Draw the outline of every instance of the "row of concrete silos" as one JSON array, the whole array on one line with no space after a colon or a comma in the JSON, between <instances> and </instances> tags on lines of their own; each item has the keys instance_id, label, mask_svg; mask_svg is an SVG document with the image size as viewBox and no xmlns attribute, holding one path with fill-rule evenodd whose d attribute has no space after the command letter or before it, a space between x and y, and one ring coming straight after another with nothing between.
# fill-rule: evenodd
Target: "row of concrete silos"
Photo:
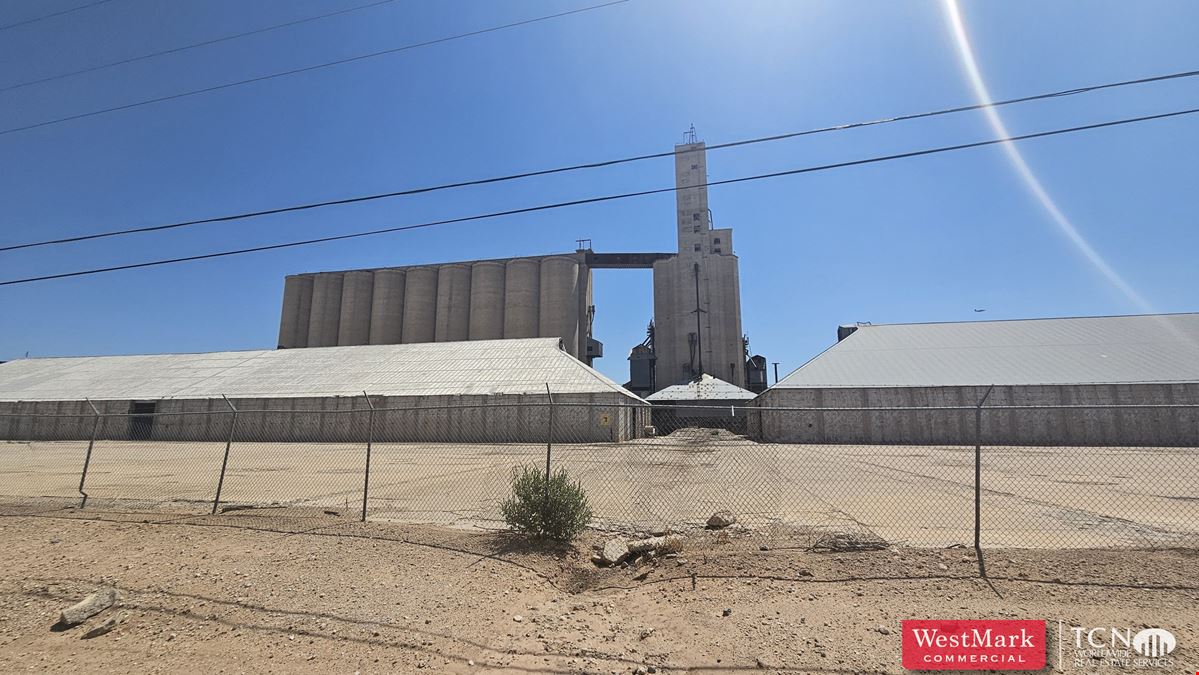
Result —
<instances>
[{"instance_id":1,"label":"row of concrete silos","mask_svg":"<svg viewBox=\"0 0 1199 675\"><path fill-rule=\"evenodd\" d=\"M579 260L572 256L554 256L432 266L294 275L286 278L278 347L283 348L373 344L388 344L534 337L561 337L568 352L577 356L580 338L580 310L583 304Z\"/></svg>"}]
</instances>

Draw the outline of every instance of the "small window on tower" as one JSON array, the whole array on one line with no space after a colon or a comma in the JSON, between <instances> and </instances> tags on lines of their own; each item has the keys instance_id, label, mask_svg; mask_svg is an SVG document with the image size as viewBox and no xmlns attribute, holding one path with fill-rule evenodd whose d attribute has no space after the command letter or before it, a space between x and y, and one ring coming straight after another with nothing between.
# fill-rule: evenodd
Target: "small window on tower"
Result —
<instances>
[{"instance_id":1,"label":"small window on tower","mask_svg":"<svg viewBox=\"0 0 1199 675\"><path fill-rule=\"evenodd\" d=\"M698 213L693 213L693 220L698 221L700 218L700 214Z\"/></svg>"},{"instance_id":2,"label":"small window on tower","mask_svg":"<svg viewBox=\"0 0 1199 675\"><path fill-rule=\"evenodd\" d=\"M700 252L701 250L701 245L697 243L697 244L694 245L694 249L696 252Z\"/></svg>"},{"instance_id":3,"label":"small window on tower","mask_svg":"<svg viewBox=\"0 0 1199 675\"><path fill-rule=\"evenodd\" d=\"M719 237L715 237L713 241L714 244L720 244L721 242L720 238Z\"/></svg>"},{"instance_id":4,"label":"small window on tower","mask_svg":"<svg viewBox=\"0 0 1199 675\"><path fill-rule=\"evenodd\" d=\"M690 170L698 170L698 164L692 164L690 168L692 169Z\"/></svg>"},{"instance_id":5,"label":"small window on tower","mask_svg":"<svg viewBox=\"0 0 1199 675\"><path fill-rule=\"evenodd\" d=\"M700 224L699 226L698 224L693 227L693 233L699 233L700 231Z\"/></svg>"},{"instance_id":6,"label":"small window on tower","mask_svg":"<svg viewBox=\"0 0 1199 675\"><path fill-rule=\"evenodd\" d=\"M713 249L713 253L716 254L721 254L721 248L717 247Z\"/></svg>"}]
</instances>

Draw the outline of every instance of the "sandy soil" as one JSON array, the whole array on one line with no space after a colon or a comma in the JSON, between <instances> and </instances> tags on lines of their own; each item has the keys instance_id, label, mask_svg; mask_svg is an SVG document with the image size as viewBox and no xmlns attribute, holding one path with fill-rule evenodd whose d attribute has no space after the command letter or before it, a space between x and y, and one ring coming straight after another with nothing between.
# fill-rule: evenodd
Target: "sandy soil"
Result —
<instances>
[{"instance_id":1,"label":"sandy soil","mask_svg":"<svg viewBox=\"0 0 1199 675\"><path fill-rule=\"evenodd\" d=\"M989 551L993 588L979 579L972 552L961 549L892 549L847 553L755 549L711 540L689 543L679 557L602 570L589 561L598 532L571 548L531 550L525 542L503 534L388 523L353 523L342 517L287 519L256 512L159 520L159 516L58 512L0 516L0 672L297 672L340 673L409 672L494 673L657 672L783 671L813 673L901 672L899 621L912 618L1010 618L1060 620L1079 625L1162 626L1178 636L1174 673L1199 668L1199 555L1194 551ZM123 593L120 605L71 630L51 630L59 612L103 583L114 584ZM121 610L129 617L110 634L82 640L83 632Z\"/></svg>"},{"instance_id":2,"label":"sandy soil","mask_svg":"<svg viewBox=\"0 0 1199 675\"><path fill-rule=\"evenodd\" d=\"M586 487L598 524L649 529L698 527L717 509L731 509L750 524L862 531L918 547L973 542L974 448L955 446L839 446L759 444L734 435L688 432L618 444L556 444L553 465L566 468ZM985 543L989 546L1034 547L1167 546L1194 542L1199 530L1199 451L1181 448L1025 448L985 448L983 467ZM411 523L498 525L498 502L507 495L510 470L519 463L544 463L545 446L533 444L376 444L372 454L369 517ZM365 445L235 442L232 447L221 500L233 504L274 504L313 508L361 508ZM213 498L224 451L224 443L99 441L94 451L86 488L94 500L123 502L123 506L204 513ZM0 442L0 495L76 497L87 442Z\"/></svg>"}]
</instances>

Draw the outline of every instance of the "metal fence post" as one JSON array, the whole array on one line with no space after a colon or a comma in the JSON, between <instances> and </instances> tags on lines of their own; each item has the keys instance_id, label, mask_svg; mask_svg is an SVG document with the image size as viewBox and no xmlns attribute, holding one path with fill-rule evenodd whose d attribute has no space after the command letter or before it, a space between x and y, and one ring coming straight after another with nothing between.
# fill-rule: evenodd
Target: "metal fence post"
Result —
<instances>
[{"instance_id":1,"label":"metal fence post","mask_svg":"<svg viewBox=\"0 0 1199 675\"><path fill-rule=\"evenodd\" d=\"M365 390L363 393L369 408L368 425L368 434L366 450L364 479L363 498L361 517L361 522L365 522L367 518L367 511L369 488L371 459L373 439L373 430L375 409L369 395Z\"/></svg>"},{"instance_id":2,"label":"metal fence post","mask_svg":"<svg viewBox=\"0 0 1199 675\"><path fill-rule=\"evenodd\" d=\"M222 397L231 410L232 415L229 433L225 449L211 514L216 515L221 497L230 451L236 428L238 415L238 411L224 394Z\"/></svg>"},{"instance_id":3,"label":"metal fence post","mask_svg":"<svg viewBox=\"0 0 1199 675\"><path fill-rule=\"evenodd\" d=\"M975 411L975 471L974 538L974 546L979 566L980 576L986 578L985 564L981 547L981 418L983 406L994 388L993 384L988 387L984 395L977 405Z\"/></svg>"},{"instance_id":4,"label":"metal fence post","mask_svg":"<svg viewBox=\"0 0 1199 675\"><path fill-rule=\"evenodd\" d=\"M101 419L101 415L96 407L89 399L85 398L86 403L91 407L94 414L93 428L87 449L78 490L82 496L80 509L85 507L88 499L88 495L84 490L85 483L98 430L98 426Z\"/></svg>"},{"instance_id":5,"label":"metal fence post","mask_svg":"<svg viewBox=\"0 0 1199 675\"><path fill-rule=\"evenodd\" d=\"M544 497L543 514L542 518L543 526L548 522L550 503L550 487L551 465L553 431L554 421L554 406L552 396L548 382L547 381L546 386L548 405L547 443Z\"/></svg>"}]
</instances>

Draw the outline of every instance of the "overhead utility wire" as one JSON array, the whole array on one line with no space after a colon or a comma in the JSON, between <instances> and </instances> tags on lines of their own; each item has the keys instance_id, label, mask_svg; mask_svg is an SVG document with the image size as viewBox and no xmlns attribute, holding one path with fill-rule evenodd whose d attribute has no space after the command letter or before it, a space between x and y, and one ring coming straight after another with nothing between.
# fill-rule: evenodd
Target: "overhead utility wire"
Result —
<instances>
[{"instance_id":1,"label":"overhead utility wire","mask_svg":"<svg viewBox=\"0 0 1199 675\"><path fill-rule=\"evenodd\" d=\"M625 3L631 0L614 0L605 3L538 17L444 37L313 65L184 92L144 100L112 107L40 122L23 126L0 130L0 135L4 135L152 104L164 102L201 94L317 70L410 50L554 19Z\"/></svg>"},{"instance_id":2,"label":"overhead utility wire","mask_svg":"<svg viewBox=\"0 0 1199 675\"><path fill-rule=\"evenodd\" d=\"M347 8L331 12L244 32L207 40L173 48L94 66L78 70L24 82L0 88L0 92L4 92L127 64L232 40L341 15L396 2L398 0L378 0L367 4Z\"/></svg>"},{"instance_id":3,"label":"overhead utility wire","mask_svg":"<svg viewBox=\"0 0 1199 675\"><path fill-rule=\"evenodd\" d=\"M340 205L356 203L515 180L587 169L599 168L646 160L673 156L675 152L669 151L486 178L390 192L332 200L149 226L10 245L0 247L0 252L134 234L174 229ZM1004 100L985 104L977 104L832 126L736 141L707 146L706 150L713 150L788 139L803 136L938 116L1095 91L1105 89L1199 75L1197 70L1077 88Z\"/></svg>"},{"instance_id":4,"label":"overhead utility wire","mask_svg":"<svg viewBox=\"0 0 1199 675\"><path fill-rule=\"evenodd\" d=\"M4 281L0 282L0 286L4 286L172 264L322 243L487 219L672 192L699 187L711 187L883 162L1025 140L1199 113L1199 107L1171 112L1013 136L968 143L788 170L709 182L693 186L663 188L595 197L402 226L296 241L198 255Z\"/></svg>"},{"instance_id":5,"label":"overhead utility wire","mask_svg":"<svg viewBox=\"0 0 1199 675\"><path fill-rule=\"evenodd\" d=\"M91 3L29 19L1 26L0 30L6 30L22 26L78 11L110 2L113 0L98 0Z\"/></svg>"}]
</instances>

